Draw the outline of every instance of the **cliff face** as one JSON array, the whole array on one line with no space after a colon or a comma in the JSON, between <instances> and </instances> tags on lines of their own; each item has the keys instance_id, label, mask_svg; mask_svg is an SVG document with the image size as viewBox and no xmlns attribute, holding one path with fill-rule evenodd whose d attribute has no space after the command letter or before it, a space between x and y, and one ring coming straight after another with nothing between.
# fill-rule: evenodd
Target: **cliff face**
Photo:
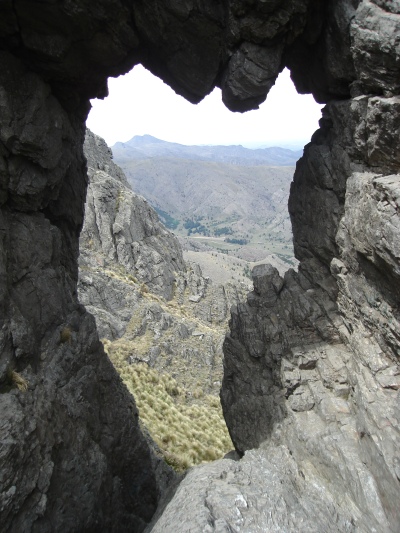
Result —
<instances>
[{"instance_id":1,"label":"cliff face","mask_svg":"<svg viewBox=\"0 0 400 533\"><path fill-rule=\"evenodd\" d=\"M400 523L398 503L400 486L399 465L399 324L400 257L398 243L399 219L399 97L399 73L393 74L393 62L397 61L392 39L399 28L400 18L384 3L362 2L355 14L348 29L351 46L347 52L356 68L356 80L350 85L355 98L331 102L325 107L320 125L297 165L289 201L294 237L295 255L301 261L298 274L290 272L282 280L272 268L254 271L254 290L232 314L231 331L225 342L225 375L221 396L227 423L236 447L242 452L258 446L267 448L263 456L271 457L271 442L294 460L302 476L303 492L317 482L325 502L330 501L340 522L334 527L340 531L397 531ZM286 523L290 512L285 508L276 511L275 522ZM304 494L297 494L294 506L305 505ZM330 530L329 515L326 511L326 521L316 529ZM267 530L272 522L265 518L260 522ZM282 463L282 471L277 474L283 481L287 473ZM291 472L291 480L296 485L298 472ZM311 520L303 531L315 530ZM283 494L287 507L292 496ZM308 514L319 519L317 511Z\"/></svg>"},{"instance_id":2,"label":"cliff face","mask_svg":"<svg viewBox=\"0 0 400 533\"><path fill-rule=\"evenodd\" d=\"M107 146L104 140L87 130L84 147L87 160L89 181L85 211L85 220L80 239L80 300L96 317L101 337L114 338L122 335L129 320L137 298L122 281L134 280L139 285L144 283L149 290L169 301L173 296L178 274L184 272L186 268L177 238L160 224L157 214L149 205L145 199L135 194L131 189L121 169L113 162L111 150ZM107 270L114 272L114 279L106 275Z\"/></svg>"},{"instance_id":3,"label":"cliff face","mask_svg":"<svg viewBox=\"0 0 400 533\"><path fill-rule=\"evenodd\" d=\"M400 382L399 365L399 317L396 309L399 296L398 203L399 181L394 157L376 146L385 134L387 141L397 131L389 126L397 98L361 97L349 102L332 102L325 109L321 127L298 164L292 188L289 206L292 219L296 254L301 261L298 275L290 271L282 280L273 269L254 271L254 292L232 313L231 332L225 342L225 376L221 395L226 420L236 447L242 452L258 446L267 447L264 456L270 458L272 445L282 449L298 469L289 475L294 484L300 470L302 491L309 492L309 485L319 484L324 504L329 500L341 524L334 526L340 531L396 531L400 522L398 505L399 489L399 428L398 407ZM289 511L284 508L274 519L285 524ZM302 494L297 494L295 507L309 504ZM326 511L326 521L317 527L329 531L330 513ZM379 105L379 122L372 121L372 115ZM290 494L283 494L284 501L289 505ZM305 530L313 530L311 522Z\"/></svg>"},{"instance_id":4,"label":"cliff face","mask_svg":"<svg viewBox=\"0 0 400 533\"><path fill-rule=\"evenodd\" d=\"M224 102L232 111L253 108L262 102L280 70L288 65L299 92L312 92L319 101L328 102L322 123L298 165L290 199L296 253L301 262L299 274L288 273L283 281L270 269L256 271L254 293L233 313L231 333L226 342L226 372L222 394L231 436L240 452L261 444L239 463L229 460L194 471L185 482L195 488L196 475L203 480L196 505L173 499L154 530L175 531L180 511L206 532L235 529L326 531L397 531L399 522L399 252L399 50L400 11L398 3L380 0L347 0L320 2L313 0L202 2L118 1L80 2L4 1L0 8L0 347L0 420L1 434L0 519L4 531L140 531L154 512L160 491L158 467L138 429L134 407L99 344L94 322L77 301L77 257L87 180L82 147L89 98L106 94L106 76L124 73L139 61L192 102L197 102L216 85L222 88Z\"/></svg>"},{"instance_id":5,"label":"cliff face","mask_svg":"<svg viewBox=\"0 0 400 533\"><path fill-rule=\"evenodd\" d=\"M157 464L138 428L136 408L104 353L96 332L94 320L77 301L77 275L78 237L82 222L86 183L86 168L82 150L84 128L82 122L67 113L53 95L49 86L8 53L1 53L2 84L1 89L1 169L2 191L1 228L1 354L0 358L1 476L0 514L3 531L91 531L98 524L109 530L141 529L156 507L159 488L153 469ZM136 493L143 494L143 503L137 498Z\"/></svg>"}]
</instances>

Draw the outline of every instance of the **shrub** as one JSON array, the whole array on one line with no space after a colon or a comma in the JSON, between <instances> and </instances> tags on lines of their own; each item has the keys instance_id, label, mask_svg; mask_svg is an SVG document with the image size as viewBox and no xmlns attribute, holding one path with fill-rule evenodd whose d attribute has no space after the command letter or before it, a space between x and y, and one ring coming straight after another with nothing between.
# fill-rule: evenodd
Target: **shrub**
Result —
<instances>
[{"instance_id":1,"label":"shrub","mask_svg":"<svg viewBox=\"0 0 400 533\"><path fill-rule=\"evenodd\" d=\"M146 284L144 283L143 282L140 288L142 294L145 294L149 292L149 290Z\"/></svg>"},{"instance_id":2,"label":"shrub","mask_svg":"<svg viewBox=\"0 0 400 533\"><path fill-rule=\"evenodd\" d=\"M69 327L65 327L61 330L60 335L60 342L62 343L69 342L69 343L71 342L72 334L71 330Z\"/></svg>"}]
</instances>

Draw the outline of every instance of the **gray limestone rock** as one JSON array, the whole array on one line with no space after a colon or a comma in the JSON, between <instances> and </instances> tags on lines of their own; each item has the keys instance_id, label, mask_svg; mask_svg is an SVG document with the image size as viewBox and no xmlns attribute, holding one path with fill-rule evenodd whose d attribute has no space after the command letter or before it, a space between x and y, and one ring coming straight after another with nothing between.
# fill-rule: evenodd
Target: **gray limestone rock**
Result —
<instances>
[{"instance_id":1,"label":"gray limestone rock","mask_svg":"<svg viewBox=\"0 0 400 533\"><path fill-rule=\"evenodd\" d=\"M359 511L355 513L354 503L348 494L333 492L328 480L323 481L315 477L315 468L312 463L305 461L301 463L296 462L289 448L283 445L274 445L247 452L241 461L225 459L206 465L191 469L179 486L172 501L168 504L158 521L150 528L146 530L156 533L190 533L196 531L207 533L249 532L260 533L270 532L279 533L294 533L347 532L366 531L369 526L365 518ZM379 529L368 529L375 532ZM263 491L258 490L262 485Z\"/></svg>"},{"instance_id":2,"label":"gray limestone rock","mask_svg":"<svg viewBox=\"0 0 400 533\"><path fill-rule=\"evenodd\" d=\"M352 44L351 49L358 81L362 84L364 94L372 93L386 96L390 94L398 95L400 91L400 59L398 47L398 37L400 30L400 10L397 2L389 2L364 0L360 5L352 22L351 27Z\"/></svg>"},{"instance_id":3,"label":"gray limestone rock","mask_svg":"<svg viewBox=\"0 0 400 533\"><path fill-rule=\"evenodd\" d=\"M85 154L88 160L88 170L89 182L85 212L85 220L81 236L81 267L94 267L96 263L105 268L117 265L123 268L126 274L145 284L155 293L169 300L173 295L176 275L185 269L182 252L177 238L160 223L157 215L145 199L137 195L131 190L121 169L113 163L111 151L105 144L104 140L87 131L85 145Z\"/></svg>"}]
</instances>

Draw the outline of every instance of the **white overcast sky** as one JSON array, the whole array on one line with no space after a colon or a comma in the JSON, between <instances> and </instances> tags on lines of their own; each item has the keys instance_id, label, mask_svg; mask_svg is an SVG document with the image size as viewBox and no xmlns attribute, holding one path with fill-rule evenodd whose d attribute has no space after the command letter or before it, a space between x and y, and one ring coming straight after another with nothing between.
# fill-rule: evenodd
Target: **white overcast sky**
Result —
<instances>
[{"instance_id":1,"label":"white overcast sky","mask_svg":"<svg viewBox=\"0 0 400 533\"><path fill-rule=\"evenodd\" d=\"M92 100L92 108L86 124L95 133L103 137L110 146L119 141L126 142L136 135L148 134L163 140L191 145L196 144L232 144L301 147L310 140L311 135L317 129L322 107L316 103L311 95L298 95L287 70L282 72L268 95L267 100L256 110L241 114L230 112L222 103L220 90L216 89L197 105L191 104L156 77L139 65L122 77L109 79L109 96L104 100Z\"/></svg>"}]
</instances>

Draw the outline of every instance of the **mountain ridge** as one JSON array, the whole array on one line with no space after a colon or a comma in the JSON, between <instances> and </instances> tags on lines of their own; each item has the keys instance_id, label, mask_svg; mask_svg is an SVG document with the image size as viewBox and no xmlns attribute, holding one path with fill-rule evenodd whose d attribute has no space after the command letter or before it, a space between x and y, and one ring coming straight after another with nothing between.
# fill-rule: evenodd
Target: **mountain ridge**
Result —
<instances>
[{"instance_id":1,"label":"mountain ridge","mask_svg":"<svg viewBox=\"0 0 400 533\"><path fill-rule=\"evenodd\" d=\"M115 158L120 162L126 159L137 159L159 157L171 157L183 159L220 162L245 166L249 165L254 166L262 165L275 166L294 166L302 154L302 150L295 151L277 146L273 147L250 149L240 145L186 145L162 140L147 134L142 136L135 136L127 142L117 142L111 147Z\"/></svg>"}]
</instances>

